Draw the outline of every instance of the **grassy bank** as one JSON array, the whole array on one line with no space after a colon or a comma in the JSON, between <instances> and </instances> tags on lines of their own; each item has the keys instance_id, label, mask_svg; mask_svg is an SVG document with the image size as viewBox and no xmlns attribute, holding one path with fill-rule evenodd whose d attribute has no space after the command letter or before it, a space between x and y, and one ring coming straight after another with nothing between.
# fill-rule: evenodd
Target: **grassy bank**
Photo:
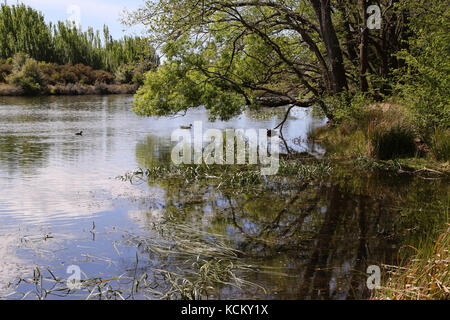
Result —
<instances>
[{"instance_id":1,"label":"grassy bank","mask_svg":"<svg viewBox=\"0 0 450 320\"><path fill-rule=\"evenodd\" d=\"M327 158L341 163L350 163L363 170L370 170L374 169L418 176L427 179L446 179L450 173L450 130L444 126L439 127L421 126L418 116L409 108L398 102L382 103L367 103L362 102L348 104L346 109L337 107L335 121L310 133L309 138L325 147L327 151ZM438 222L432 232L421 235L419 242L406 243L404 250L400 250L397 266L384 266L385 277L381 288L374 293L373 299L382 300L423 300L450 299L450 291L449 265L450 259L450 227L447 208L445 214L447 220ZM399 260L403 255L404 261Z\"/></svg>"},{"instance_id":2,"label":"grassy bank","mask_svg":"<svg viewBox=\"0 0 450 320\"><path fill-rule=\"evenodd\" d=\"M354 160L372 167L392 169L402 172L410 173L425 172L433 174L448 174L450 170L450 130L435 128L424 129L417 125L414 116L409 109L400 104L394 103L379 103L356 107L345 110L345 114L338 114L335 122L319 128L310 133L309 139L321 144L326 148L328 157L335 160Z\"/></svg>"}]
</instances>

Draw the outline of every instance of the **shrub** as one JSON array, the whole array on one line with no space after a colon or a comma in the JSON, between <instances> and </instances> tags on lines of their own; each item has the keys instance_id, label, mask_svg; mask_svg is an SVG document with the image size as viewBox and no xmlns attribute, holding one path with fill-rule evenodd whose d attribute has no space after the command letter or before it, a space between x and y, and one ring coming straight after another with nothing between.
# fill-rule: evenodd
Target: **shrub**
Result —
<instances>
[{"instance_id":1,"label":"shrub","mask_svg":"<svg viewBox=\"0 0 450 320\"><path fill-rule=\"evenodd\" d=\"M22 88L25 94L36 94L40 92L41 88L40 84L34 81L32 78L19 75L13 75L9 77L9 82L14 85L19 87Z\"/></svg>"},{"instance_id":2,"label":"shrub","mask_svg":"<svg viewBox=\"0 0 450 320\"><path fill-rule=\"evenodd\" d=\"M79 77L78 76L75 72L72 65L71 64L67 64L63 66L62 65L62 69L60 73L61 78L60 80L64 83L66 84L71 83L76 83L79 81Z\"/></svg>"},{"instance_id":3,"label":"shrub","mask_svg":"<svg viewBox=\"0 0 450 320\"><path fill-rule=\"evenodd\" d=\"M114 81L114 76L112 75L108 72L101 70L94 70L93 72L95 80L95 82L98 82L108 84L112 84Z\"/></svg>"},{"instance_id":4,"label":"shrub","mask_svg":"<svg viewBox=\"0 0 450 320\"><path fill-rule=\"evenodd\" d=\"M115 77L115 82L118 84L136 84L140 86L144 83L145 77L145 73L151 70L155 70L155 66L154 62L148 61L144 61L135 65L131 64L121 65L116 71L114 75Z\"/></svg>"},{"instance_id":5,"label":"shrub","mask_svg":"<svg viewBox=\"0 0 450 320\"><path fill-rule=\"evenodd\" d=\"M72 67L73 72L77 74L79 79L79 83L86 84L90 85L94 84L97 79L93 69L89 66L87 66L82 64L78 64Z\"/></svg>"},{"instance_id":6,"label":"shrub","mask_svg":"<svg viewBox=\"0 0 450 320\"><path fill-rule=\"evenodd\" d=\"M115 79L116 83L120 84L131 83L133 79L134 75L134 66L132 65L121 65L123 66L119 67L115 73Z\"/></svg>"},{"instance_id":7,"label":"shrub","mask_svg":"<svg viewBox=\"0 0 450 320\"><path fill-rule=\"evenodd\" d=\"M374 156L382 160L388 160L398 158L415 156L416 150L415 135L412 129L399 123L398 123L392 127L384 128L382 127L376 128L371 136L371 140L373 147Z\"/></svg>"},{"instance_id":8,"label":"shrub","mask_svg":"<svg viewBox=\"0 0 450 320\"><path fill-rule=\"evenodd\" d=\"M144 61L142 62L137 64L134 69L134 74L131 82L139 86L143 85L144 83L145 78L145 74L150 71L156 69L155 63L150 61Z\"/></svg>"},{"instance_id":9,"label":"shrub","mask_svg":"<svg viewBox=\"0 0 450 320\"><path fill-rule=\"evenodd\" d=\"M340 156L353 158L357 158L361 156L386 160L403 157L415 156L418 148L416 144L416 128L413 124L412 117L406 108L400 105L389 103L381 103L363 106L353 105L358 107L354 110L359 110L358 114L350 116L349 113L344 117L340 118L340 123L336 126L329 126L317 129L310 133L309 138L315 140L319 140L326 148L328 152Z\"/></svg>"},{"instance_id":10,"label":"shrub","mask_svg":"<svg viewBox=\"0 0 450 320\"><path fill-rule=\"evenodd\" d=\"M360 93L356 94L352 94L349 92L343 92L340 96L334 97L330 97L326 99L326 103L330 106L330 111L333 115L334 119L333 119L336 123L349 122L357 122L363 120L367 118L367 111L366 107L372 103L373 101L368 94Z\"/></svg>"},{"instance_id":11,"label":"shrub","mask_svg":"<svg viewBox=\"0 0 450 320\"><path fill-rule=\"evenodd\" d=\"M139 72L135 72L133 76L132 83L137 85L140 86L144 84L145 76L145 74Z\"/></svg>"},{"instance_id":12,"label":"shrub","mask_svg":"<svg viewBox=\"0 0 450 320\"><path fill-rule=\"evenodd\" d=\"M431 142L431 151L435 159L439 161L449 161L450 159L450 134L449 130L436 129L432 137Z\"/></svg>"},{"instance_id":13,"label":"shrub","mask_svg":"<svg viewBox=\"0 0 450 320\"><path fill-rule=\"evenodd\" d=\"M135 68L135 72L137 72L143 74L147 73L149 71L154 70L152 71L156 70L156 67L155 62L150 61L146 60L137 64Z\"/></svg>"},{"instance_id":14,"label":"shrub","mask_svg":"<svg viewBox=\"0 0 450 320\"><path fill-rule=\"evenodd\" d=\"M20 52L15 54L12 60L13 69L13 73L19 73L22 69L22 68L30 57L26 54Z\"/></svg>"},{"instance_id":15,"label":"shrub","mask_svg":"<svg viewBox=\"0 0 450 320\"><path fill-rule=\"evenodd\" d=\"M58 65L53 63L49 63L41 62L40 65L40 70L48 84L54 85L59 82L61 81L61 77L60 72L62 67Z\"/></svg>"},{"instance_id":16,"label":"shrub","mask_svg":"<svg viewBox=\"0 0 450 320\"><path fill-rule=\"evenodd\" d=\"M83 86L77 83L78 84L68 84L66 85L58 84L54 86L50 86L49 90L50 94L59 95L77 95L92 94L94 93L90 91L90 87Z\"/></svg>"},{"instance_id":17,"label":"shrub","mask_svg":"<svg viewBox=\"0 0 450 320\"><path fill-rule=\"evenodd\" d=\"M82 64L72 65L71 64L61 65L45 63L41 63L41 70L49 84L53 85L60 84L73 84L78 83L88 85L93 85L97 82L112 83L114 78L110 73L100 70L94 70L90 67Z\"/></svg>"},{"instance_id":18,"label":"shrub","mask_svg":"<svg viewBox=\"0 0 450 320\"><path fill-rule=\"evenodd\" d=\"M28 58L25 63L22 67L20 71L12 74L7 79L9 83L17 86L22 88L25 94L35 94L39 93L45 84L45 80L43 75L41 72L40 67L36 60Z\"/></svg>"},{"instance_id":19,"label":"shrub","mask_svg":"<svg viewBox=\"0 0 450 320\"><path fill-rule=\"evenodd\" d=\"M1 65L0 63L0 82L5 82L7 77L8 76L12 73L13 67L11 64L2 63Z\"/></svg>"}]
</instances>

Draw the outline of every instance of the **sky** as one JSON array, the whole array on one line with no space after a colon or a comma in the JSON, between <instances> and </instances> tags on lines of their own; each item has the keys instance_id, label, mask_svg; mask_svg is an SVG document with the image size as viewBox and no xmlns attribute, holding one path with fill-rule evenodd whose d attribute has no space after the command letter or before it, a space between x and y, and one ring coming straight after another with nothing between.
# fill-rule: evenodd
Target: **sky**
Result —
<instances>
[{"instance_id":1,"label":"sky","mask_svg":"<svg viewBox=\"0 0 450 320\"><path fill-rule=\"evenodd\" d=\"M95 29L102 30L105 23L108 26L113 37L117 39L125 35L140 35L143 30L143 26L138 26L131 28L123 26L120 22L120 17L121 13L125 8L129 10L137 9L144 4L144 0L7 0L8 5L19 3L26 4L43 13L47 22L65 21L66 19L79 20L84 31L89 27L93 27ZM0 0L0 2L4 2L5 0Z\"/></svg>"}]
</instances>

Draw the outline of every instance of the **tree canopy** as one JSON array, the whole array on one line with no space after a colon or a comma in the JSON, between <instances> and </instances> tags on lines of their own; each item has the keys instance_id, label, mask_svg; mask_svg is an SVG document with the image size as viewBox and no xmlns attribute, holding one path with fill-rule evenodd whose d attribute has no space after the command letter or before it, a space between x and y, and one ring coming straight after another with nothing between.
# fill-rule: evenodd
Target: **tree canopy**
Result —
<instances>
[{"instance_id":1,"label":"tree canopy","mask_svg":"<svg viewBox=\"0 0 450 320\"><path fill-rule=\"evenodd\" d=\"M405 81L401 76L408 67L417 79L423 71L411 64L414 59L406 58L405 52L416 57L418 41L431 50L436 59L440 59L432 47L420 40L420 31L413 25L422 25L424 15L431 21L433 12L448 18L448 3L436 0L427 1L415 0L381 0L376 3L380 9L380 29L369 29L369 23L377 18L372 11L368 0L200 0L196 1L176 0L146 1L142 8L129 14L129 23L143 23L148 27L149 39L160 47L165 59L164 64L157 70L148 74L145 84L137 94L135 104L137 113L144 115L167 115L201 105L209 109L212 117L229 118L241 112L245 106L263 105L273 107L292 105L304 107L318 104L329 118L333 118L332 106L325 102L328 96L351 96L357 94L369 95L378 101L398 90L397 84ZM435 33L437 42L443 44L444 38ZM440 24L439 31L449 26ZM443 52L448 58L448 51Z\"/></svg>"},{"instance_id":2,"label":"tree canopy","mask_svg":"<svg viewBox=\"0 0 450 320\"><path fill-rule=\"evenodd\" d=\"M32 8L22 4L15 6L0 5L0 59L7 59L18 53L25 53L36 60L64 64L83 64L96 69L101 69L114 72L123 65L146 61L150 61L157 65L159 61L155 50L146 38L126 36L118 40L113 39L107 26L104 26L103 33L89 28L85 33L73 24L66 22L59 22L55 24L46 24L43 15Z\"/></svg>"}]
</instances>

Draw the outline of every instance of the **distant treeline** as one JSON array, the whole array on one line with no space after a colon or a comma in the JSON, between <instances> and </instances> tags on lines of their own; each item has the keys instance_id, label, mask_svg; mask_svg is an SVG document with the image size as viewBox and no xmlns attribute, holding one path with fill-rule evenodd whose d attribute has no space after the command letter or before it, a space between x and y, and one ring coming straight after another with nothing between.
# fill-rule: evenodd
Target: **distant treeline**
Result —
<instances>
[{"instance_id":1,"label":"distant treeline","mask_svg":"<svg viewBox=\"0 0 450 320\"><path fill-rule=\"evenodd\" d=\"M104 26L103 33L89 28L87 32L83 32L74 25L67 22L59 22L55 25L51 23L46 24L42 14L30 7L21 4L16 6L1 5L0 14L0 59L8 59L19 53L25 53L36 60L54 63L62 65L67 64L83 64L97 70L105 70L109 72L115 72L123 66L146 62L150 62L155 66L159 64L159 59L156 52L147 39L138 37L125 37L119 40L114 40L110 34L108 27Z\"/></svg>"}]
</instances>

